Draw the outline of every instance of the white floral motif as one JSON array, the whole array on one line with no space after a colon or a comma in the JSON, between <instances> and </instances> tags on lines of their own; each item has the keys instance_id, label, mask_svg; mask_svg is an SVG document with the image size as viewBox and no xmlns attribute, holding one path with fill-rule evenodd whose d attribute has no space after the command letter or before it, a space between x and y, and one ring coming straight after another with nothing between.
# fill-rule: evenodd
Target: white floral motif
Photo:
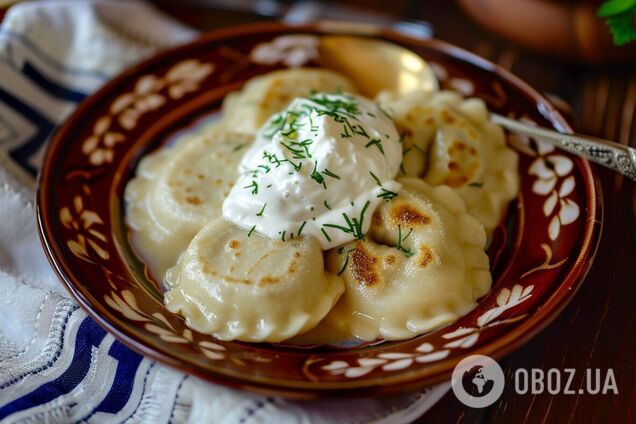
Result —
<instances>
[{"instance_id":1,"label":"white floral motif","mask_svg":"<svg viewBox=\"0 0 636 424\"><path fill-rule=\"evenodd\" d=\"M478 340L482 331L487 328L517 321L526 315L495 321L495 319L508 310L524 302L532 296L533 285L524 287L516 283L512 289L504 288L497 295L495 307L488 310L478 317L475 327L463 327L441 336L445 339L453 340L443 345L443 349L435 350L433 345L427 342L423 343L416 348L414 352L393 352L381 353L371 357L358 358L354 366L343 360L337 360L321 367L324 370L333 375L343 375L348 378L357 378L367 374L380 366L383 371L395 371L404 369L416 362L423 363L438 361L447 357L452 349L465 349L473 346Z\"/></svg>"},{"instance_id":2,"label":"white floral motif","mask_svg":"<svg viewBox=\"0 0 636 424\"><path fill-rule=\"evenodd\" d=\"M446 339L454 339L443 346L447 348L468 348L473 346L478 340L482 331L485 329L504 324L514 322L524 317L524 315L502 320L495 321L502 313L528 300L532 295L534 285L530 285L525 288L519 284L515 284L512 289L504 288L498 293L496 300L496 306L488 310L477 318L475 327L462 327L450 333L441 336Z\"/></svg>"},{"instance_id":3,"label":"white floral motif","mask_svg":"<svg viewBox=\"0 0 636 424\"><path fill-rule=\"evenodd\" d=\"M534 193L545 197L543 208L544 217L552 217L548 226L548 237L554 241L559 237L562 226L568 225L576 221L580 214L580 208L576 202L569 197L575 189L576 183L575 178L571 175L574 165L571 159L555 152L555 147L551 144L538 140L530 140L527 136L514 135L510 137L512 144L519 148L522 152L536 158L530 166L528 173L537 177L531 189ZM537 125L534 121L522 117L522 121Z\"/></svg>"},{"instance_id":4,"label":"white floral motif","mask_svg":"<svg viewBox=\"0 0 636 424\"><path fill-rule=\"evenodd\" d=\"M82 196L74 196L72 207L61 207L59 215L60 221L65 227L77 232L77 238L67 240L67 246L75 256L87 261L91 262L91 256L89 252L89 247L100 257L105 260L109 259L109 253L100 246L100 243L107 243L105 235L93 227L104 223L96 212L89 210L85 208Z\"/></svg>"},{"instance_id":5,"label":"white floral motif","mask_svg":"<svg viewBox=\"0 0 636 424\"><path fill-rule=\"evenodd\" d=\"M84 141L82 145L82 152L89 156L89 161L94 165L100 165L104 163L111 163L113 159L114 155L113 147L117 144L125 140L123 134L109 130L112 120L111 116L102 116L95 124L93 130L93 134Z\"/></svg>"},{"instance_id":6,"label":"white floral motif","mask_svg":"<svg viewBox=\"0 0 636 424\"><path fill-rule=\"evenodd\" d=\"M213 72L214 68L212 64L200 62L194 59L189 59L181 62L172 67L163 77L152 75L144 75L138 79L132 91L123 94L117 97L110 106L108 115L101 116L95 124L91 135L85 139L82 145L82 152L89 157L89 162L96 166L112 162L114 158L114 146L118 143L124 142L126 138L123 133L110 130L115 120L124 130L131 130L135 128L141 116L150 111L158 109L167 103L167 98L178 99L190 92L196 91L199 87L201 82Z\"/></svg>"},{"instance_id":7,"label":"white floral motif","mask_svg":"<svg viewBox=\"0 0 636 424\"><path fill-rule=\"evenodd\" d=\"M322 367L322 369L328 371L333 375L338 375L343 374L348 378L357 378L369 373L376 368L380 367L385 371L395 371L407 368L415 362L425 363L440 360L444 358L449 354L450 350L444 350L433 352L434 348L430 343L423 343L412 353L393 353L395 352L381 353L374 357L359 358L357 361L357 366L350 366L347 362L338 360Z\"/></svg>"},{"instance_id":8,"label":"white floral motif","mask_svg":"<svg viewBox=\"0 0 636 424\"><path fill-rule=\"evenodd\" d=\"M250 56L252 61L257 64L270 65L281 63L289 67L298 67L303 65L310 61L318 58L318 45L319 41L317 37L310 35L288 35L278 37L269 42L258 44L252 51Z\"/></svg>"},{"instance_id":9,"label":"white floral motif","mask_svg":"<svg viewBox=\"0 0 636 424\"><path fill-rule=\"evenodd\" d=\"M208 341L195 342L191 330L185 328L181 334L176 331L174 327L161 313L157 312L151 315L147 314L138 307L135 296L128 290L124 290L119 293L111 290L111 294L104 297L106 304L123 315L126 318L130 320L144 323L144 328L149 331L156 334L163 340L171 343L180 344L188 343L196 346L208 359L215 360L225 359L225 354L226 348L220 344Z\"/></svg>"}]
</instances>

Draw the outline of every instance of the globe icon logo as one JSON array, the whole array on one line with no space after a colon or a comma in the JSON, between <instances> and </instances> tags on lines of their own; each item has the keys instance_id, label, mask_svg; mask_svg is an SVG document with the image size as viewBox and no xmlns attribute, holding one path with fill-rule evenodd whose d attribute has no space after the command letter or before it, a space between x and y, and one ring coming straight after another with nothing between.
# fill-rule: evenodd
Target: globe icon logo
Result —
<instances>
[{"instance_id":1,"label":"globe icon logo","mask_svg":"<svg viewBox=\"0 0 636 424\"><path fill-rule=\"evenodd\" d=\"M467 393L474 397L480 397L485 396L491 392L494 386L494 380L489 378L484 372L484 366L478 365L473 367L469 370L464 372L462 379L462 385Z\"/></svg>"},{"instance_id":2,"label":"globe icon logo","mask_svg":"<svg viewBox=\"0 0 636 424\"><path fill-rule=\"evenodd\" d=\"M451 382L452 388L457 398L466 405L475 408L482 408L493 404L501 395L503 391L505 378L502 370L498 363L489 357L481 355L472 355L465 358L457 364L453 372Z\"/></svg>"}]
</instances>

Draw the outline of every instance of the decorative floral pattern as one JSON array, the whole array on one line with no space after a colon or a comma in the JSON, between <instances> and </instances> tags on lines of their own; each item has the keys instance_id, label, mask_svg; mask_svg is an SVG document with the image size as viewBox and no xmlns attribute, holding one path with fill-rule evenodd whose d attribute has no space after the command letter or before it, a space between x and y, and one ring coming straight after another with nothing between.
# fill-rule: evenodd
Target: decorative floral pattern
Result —
<instances>
[{"instance_id":1,"label":"decorative floral pattern","mask_svg":"<svg viewBox=\"0 0 636 424\"><path fill-rule=\"evenodd\" d=\"M104 297L106 304L123 315L126 318L132 321L143 322L146 330L158 335L160 339L170 343L181 344L187 343L197 347L208 359L215 360L226 359L226 348L220 344L210 341L203 341L195 342L192 331L186 327L181 333L177 332L172 324L167 320L163 314L157 312L150 315L144 312L138 305L135 297L130 290L123 290L118 293L112 290L110 294Z\"/></svg>"},{"instance_id":2,"label":"decorative floral pattern","mask_svg":"<svg viewBox=\"0 0 636 424\"><path fill-rule=\"evenodd\" d=\"M107 164L117 161L121 144L131 139L174 101L201 87L237 85L243 80L236 75L253 75L254 63L268 65L300 66L318 58L318 36L282 35L254 47L233 43L211 44L217 50L205 52L216 55L215 63L224 63L212 81L213 66L195 59L183 61L165 71L156 71L162 62L133 77L122 78L115 100L101 105L99 114L85 110L83 117L91 134L77 146L71 146L63 160L67 173L61 177L49 175L57 185L68 184L61 196L62 208L44 203L45 214L58 215L65 238L51 242L66 245L61 258L53 254L54 260L73 265L73 277L88 279L95 273L101 276L93 285L77 288L91 291L94 296L104 300L89 306L97 313L113 315L135 323L122 330L130 334L143 334L151 353L172 345L174 349L211 360L208 372L239 366L273 381L307 379L311 384L346 379L382 376L382 372L396 374L403 370L414 371L434 362L453 359L489 343L500 334L514 333L505 325L528 319L541 304L530 274L562 266L568 259L561 256L582 252L584 248L571 241L573 228L565 228L582 213L576 202L584 201L586 193L575 189L575 183L584 184L575 172L572 161L546 144L510 135L517 149L531 158L522 162L524 182L531 179L532 193L524 183L524 199L533 199L520 205L523 209L538 202L541 213L527 218L542 229L537 239L546 256L535 255L537 246L522 246L522 251L532 256L533 266L543 262L525 273L514 264L519 279L499 281L497 286L473 312L450 327L402 343L386 343L372 349L357 349L318 356L316 351L295 351L292 362L284 348L269 349L260 345L247 346L217 340L187 328L184 321L163 309L149 288L130 276L130 264L118 257L114 227L107 196L91 196L87 184L109 189L117 170ZM505 91L496 78L486 79L479 76L462 77L437 64L432 64L440 79L441 86L481 97L492 107L506 107L514 90ZM575 287L578 281L559 281L546 272L540 288L550 293L560 293L564 286ZM64 142L59 138L52 145L52 158L61 159L59 146ZM552 249L559 245L559 258L553 259Z\"/></svg>"},{"instance_id":3,"label":"decorative floral pattern","mask_svg":"<svg viewBox=\"0 0 636 424\"><path fill-rule=\"evenodd\" d=\"M111 257L107 251L99 245L107 243L107 238L103 233L93 228L104 223L96 212L86 209L84 205L84 201L82 197L78 195L74 197L72 206L60 208L59 219L64 226L76 233L76 238L67 240L66 243L68 247L74 255L84 260L91 261L91 251L95 253L102 259L107 260Z\"/></svg>"},{"instance_id":4,"label":"decorative floral pattern","mask_svg":"<svg viewBox=\"0 0 636 424\"><path fill-rule=\"evenodd\" d=\"M438 361L447 357L452 349L466 349L474 346L483 331L489 328L504 324L515 322L523 318L525 314L506 319L494 321L505 312L521 304L531 297L534 285L524 287L516 283L511 290L507 288L501 289L496 298L496 306L486 311L478 317L474 327L461 327L454 331L442 335L444 339L452 340L443 345L443 349L435 350L433 345L428 342L422 343L413 352L397 352L381 353L374 356L357 359L354 365L342 360L337 360L321 367L321 369L328 372L332 375L343 375L348 378L357 378L369 373L380 366L383 371L395 371L404 369L412 365L416 362L422 363Z\"/></svg>"},{"instance_id":5,"label":"decorative floral pattern","mask_svg":"<svg viewBox=\"0 0 636 424\"><path fill-rule=\"evenodd\" d=\"M520 151L536 158L528 169L528 174L537 177L531 189L534 193L545 198L543 205L543 213L545 217L550 218L550 222L548 226L548 235L551 240L555 240L560 236L562 226L568 225L576 221L580 214L580 206L570 197L575 188L576 182L572 173L574 165L571 159L564 155L555 152L555 148L552 144L520 135L515 134L510 136L511 143ZM536 125L534 121L526 117L521 117L522 121Z\"/></svg>"},{"instance_id":6,"label":"decorative floral pattern","mask_svg":"<svg viewBox=\"0 0 636 424\"><path fill-rule=\"evenodd\" d=\"M276 38L270 42L258 44L252 51L250 57L254 63L265 65L273 65L277 63L281 63L289 67L299 67L304 65L308 62L318 58L318 50L319 38L311 35L284 35Z\"/></svg>"},{"instance_id":7,"label":"decorative floral pattern","mask_svg":"<svg viewBox=\"0 0 636 424\"><path fill-rule=\"evenodd\" d=\"M120 95L114 100L109 109L109 114L98 119L94 126L92 135L85 139L82 145L82 152L89 157L89 161L92 165L97 166L113 162L114 156L114 146L126 140L125 134L111 130L114 120L125 130L131 130L135 128L141 116L150 111L156 110L167 103L166 95L173 99L180 99L186 94L197 90L201 82L213 72L214 68L212 64L201 62L195 59L190 59L174 65L162 78L155 75L146 75L139 78L134 87L133 91Z\"/></svg>"}]
</instances>

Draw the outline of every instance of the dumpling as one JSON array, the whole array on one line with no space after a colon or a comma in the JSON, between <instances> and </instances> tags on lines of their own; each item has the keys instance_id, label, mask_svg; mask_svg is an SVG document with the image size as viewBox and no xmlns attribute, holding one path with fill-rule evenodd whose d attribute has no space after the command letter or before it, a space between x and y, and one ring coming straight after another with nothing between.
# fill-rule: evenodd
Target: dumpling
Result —
<instances>
[{"instance_id":1,"label":"dumpling","mask_svg":"<svg viewBox=\"0 0 636 424\"><path fill-rule=\"evenodd\" d=\"M340 277L325 272L319 241L312 237L304 237L284 242L268 238L255 233L250 234L220 218L206 225L194 238L176 266L168 271L166 275L169 290L165 295L165 304L170 311L182 314L190 327L223 340L238 340L252 342L279 342L311 329L327 314L345 289Z\"/></svg>"},{"instance_id":2,"label":"dumpling","mask_svg":"<svg viewBox=\"0 0 636 424\"><path fill-rule=\"evenodd\" d=\"M400 175L421 177L431 185L448 185L456 189L465 202L468 210L490 233L500 222L509 202L517 196L519 190L518 157L514 151L506 146L504 133L501 127L489 121L487 107L482 100L475 98L463 99L458 93L446 91L436 92L413 92L401 97L393 93L381 93L377 101L389 111L403 136L403 162Z\"/></svg>"},{"instance_id":3,"label":"dumpling","mask_svg":"<svg viewBox=\"0 0 636 424\"><path fill-rule=\"evenodd\" d=\"M486 242L485 230L474 218L467 214L463 201L452 189L446 186L432 187L417 179L409 178L400 181L404 186L396 198L378 207L374 214L372 225L364 240L357 240L326 252L326 266L328 271L341 275L345 282L345 292L321 325L342 330L369 342L379 338L394 340L409 338L453 321L465 314L476 306L476 300L488 292L491 284L488 258L483 249Z\"/></svg>"},{"instance_id":4,"label":"dumpling","mask_svg":"<svg viewBox=\"0 0 636 424\"><path fill-rule=\"evenodd\" d=\"M154 268L161 277L166 268L175 264L178 257L199 230L209 221L221 215L223 201L238 177L238 164L246 147L252 142L252 136L221 131L217 128L213 128L201 134L197 134L181 139L175 146L162 149L143 158L139 165L136 177L129 182L125 190L126 215L127 223L134 231L135 243L153 258Z\"/></svg>"},{"instance_id":5,"label":"dumpling","mask_svg":"<svg viewBox=\"0 0 636 424\"><path fill-rule=\"evenodd\" d=\"M325 69L303 68L272 71L265 75L253 78L246 83L242 90L228 95L224 102L222 111L224 116L222 123L229 130L253 134L274 114L281 111L295 98L309 96L313 91L324 92L330 92L341 91L355 94L357 91L353 84L343 76Z\"/></svg>"},{"instance_id":6,"label":"dumpling","mask_svg":"<svg viewBox=\"0 0 636 424\"><path fill-rule=\"evenodd\" d=\"M478 99L468 99L455 107L447 105L441 107L438 111L439 120L447 123L437 133L435 141L430 151L428 161L429 165L424 180L431 184L446 184L456 189L466 204L467 209L485 228L490 233L500 222L509 202L517 196L520 183L518 171L518 154L506 146L504 131L501 127L489 121L487 108L483 101Z\"/></svg>"},{"instance_id":7,"label":"dumpling","mask_svg":"<svg viewBox=\"0 0 636 424\"><path fill-rule=\"evenodd\" d=\"M421 177L426 169L427 154L438 127L435 118L435 104L431 101L435 98L439 101L454 100L459 97L455 93L449 92L436 93L425 91L413 91L403 95L394 92L386 91L380 93L376 100L387 112L392 118L401 136L403 151L403 160L399 176L410 176Z\"/></svg>"}]
</instances>

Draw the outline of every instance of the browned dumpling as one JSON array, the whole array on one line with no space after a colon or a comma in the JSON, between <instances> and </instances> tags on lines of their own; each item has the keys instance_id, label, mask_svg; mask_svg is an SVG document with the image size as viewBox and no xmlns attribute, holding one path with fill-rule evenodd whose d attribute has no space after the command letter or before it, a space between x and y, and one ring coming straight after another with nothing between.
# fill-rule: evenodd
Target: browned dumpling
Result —
<instances>
[{"instance_id":1,"label":"browned dumpling","mask_svg":"<svg viewBox=\"0 0 636 424\"><path fill-rule=\"evenodd\" d=\"M128 225L135 230L135 241L145 252L153 255L155 270L160 277L168 266L172 266L194 236L208 221L221 216L222 203L239 175L238 164L244 151L254 139L250 135L224 132L217 126L182 139L174 146L162 149L143 158L137 170L136 176L126 185L125 196L127 213L126 218Z\"/></svg>"},{"instance_id":2,"label":"browned dumpling","mask_svg":"<svg viewBox=\"0 0 636 424\"><path fill-rule=\"evenodd\" d=\"M379 94L378 101L392 116L403 136L403 162L400 175L419 177L431 185L449 185L457 191L466 203L468 211L490 232L500 223L508 203L517 196L519 190L518 155L506 145L503 129L488 120L488 111L484 102L477 98L464 99L456 92L442 91L438 92L413 92L403 96L387 92Z\"/></svg>"},{"instance_id":3,"label":"browned dumpling","mask_svg":"<svg viewBox=\"0 0 636 424\"><path fill-rule=\"evenodd\" d=\"M332 307L343 291L343 282L341 278L325 271L319 241L312 237L302 237L284 242L242 230L222 218L218 218L207 225L195 236L175 267L167 271L166 280L170 289L165 295L165 304L170 311L182 314L190 327L224 340L237 340L253 342L278 342L300 334L316 326Z\"/></svg>"},{"instance_id":4,"label":"browned dumpling","mask_svg":"<svg viewBox=\"0 0 636 424\"><path fill-rule=\"evenodd\" d=\"M364 340L408 338L455 320L475 307L477 298L485 294L490 288L489 260L483 249L486 239L484 228L467 213L461 198L447 186L432 187L418 179L404 179L402 189L394 199L382 205L376 210L371 228L364 240L357 240L326 252L326 266L328 271L343 276L346 291L322 324L336 328Z\"/></svg>"}]
</instances>

